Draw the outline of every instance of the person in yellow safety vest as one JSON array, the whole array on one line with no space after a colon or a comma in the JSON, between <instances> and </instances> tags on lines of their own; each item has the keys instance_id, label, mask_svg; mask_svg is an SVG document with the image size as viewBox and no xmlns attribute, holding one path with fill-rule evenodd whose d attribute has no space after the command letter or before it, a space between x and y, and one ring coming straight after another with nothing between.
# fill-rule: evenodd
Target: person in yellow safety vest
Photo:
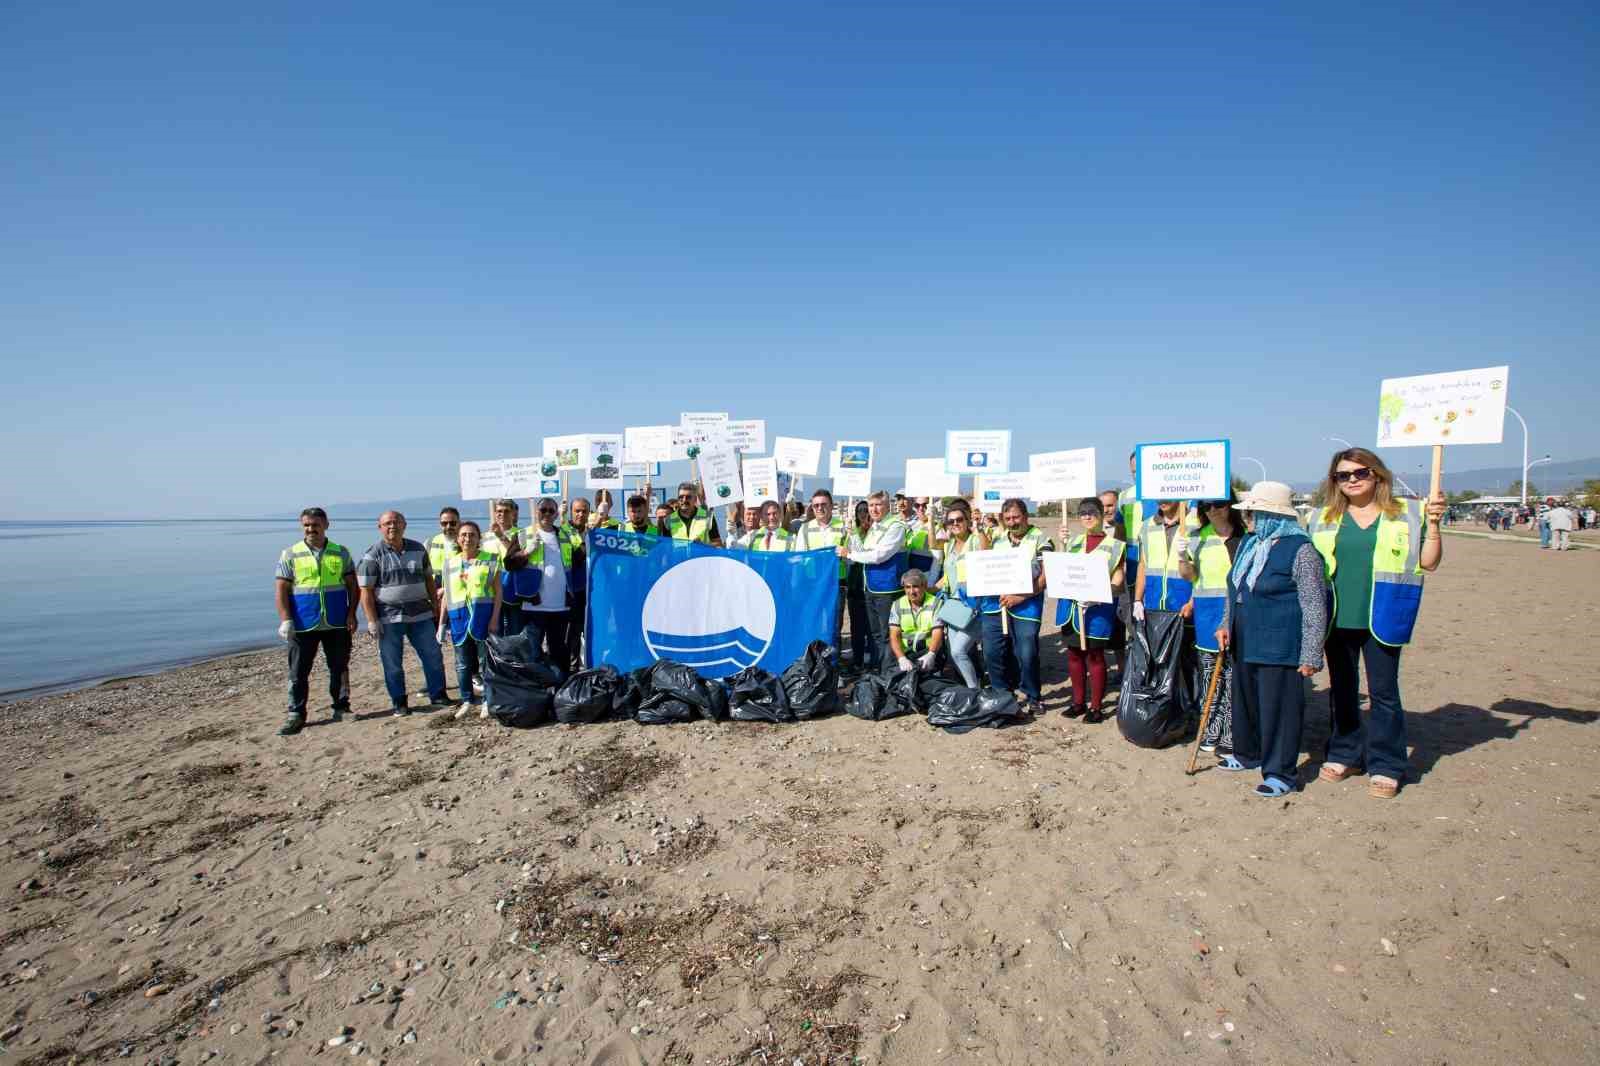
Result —
<instances>
[{"instance_id":1,"label":"person in yellow safety vest","mask_svg":"<svg viewBox=\"0 0 1600 1066\"><path fill-rule=\"evenodd\" d=\"M991 685L1022 691L1028 714L1037 715L1043 713L1039 658L1039 635L1042 621L1045 581L1040 553L1053 550L1053 544L1043 532L1031 524L1026 503L1018 497L1002 502L1001 513L1003 532L993 540L993 548L1026 552L1031 559L1035 591L1027 594L1012 594L983 598L983 646L986 668Z\"/></svg>"},{"instance_id":2,"label":"person in yellow safety vest","mask_svg":"<svg viewBox=\"0 0 1600 1066\"><path fill-rule=\"evenodd\" d=\"M926 575L914 567L901 576L901 587L904 594L894 602L889 622L889 648L902 672L910 672L915 666L928 674L936 671L943 650L945 623L937 617L944 599L929 593Z\"/></svg>"},{"instance_id":3,"label":"person in yellow safety vest","mask_svg":"<svg viewBox=\"0 0 1600 1066\"><path fill-rule=\"evenodd\" d=\"M355 605L359 597L355 565L347 549L325 537L330 522L324 509L312 506L300 512L302 539L281 552L275 576L276 605L280 618L278 637L287 643L290 684L288 715L278 735L289 736L300 732L305 723L310 674L320 647L327 665L333 722L340 722L349 708L348 668L353 635L357 625Z\"/></svg>"},{"instance_id":4,"label":"person in yellow safety vest","mask_svg":"<svg viewBox=\"0 0 1600 1066\"><path fill-rule=\"evenodd\" d=\"M1083 717L1087 723L1098 723L1104 719L1102 708L1107 685L1106 646L1113 636L1116 620L1116 597L1124 582L1124 543L1106 528L1102 501L1095 496L1080 501L1077 514L1083 531L1074 537L1064 521L1059 533L1067 553L1085 553L1100 556L1107 568L1113 598L1110 602L1088 604L1058 599L1056 621L1061 627L1061 641L1067 655L1073 702L1063 713L1070 717Z\"/></svg>"},{"instance_id":5,"label":"person in yellow safety vest","mask_svg":"<svg viewBox=\"0 0 1600 1066\"><path fill-rule=\"evenodd\" d=\"M1320 778L1335 783L1364 770L1370 775L1369 792L1378 798L1393 798L1403 783L1408 764L1404 712L1397 679L1401 650L1411 639L1422 597L1424 574L1434 572L1443 560L1440 523L1447 505L1441 492L1426 503L1394 497L1392 472L1375 453L1363 448L1349 448L1333 455L1321 495L1329 504L1313 514L1308 527L1313 543L1323 558L1333 594L1333 615L1326 647L1334 721ZM1364 663L1371 711L1364 721L1358 702L1358 668Z\"/></svg>"},{"instance_id":6,"label":"person in yellow safety vest","mask_svg":"<svg viewBox=\"0 0 1600 1066\"><path fill-rule=\"evenodd\" d=\"M888 493L880 490L869 495L867 503L872 524L863 536L852 534L849 544L837 549L840 557L863 565L866 603L869 629L868 668L877 669L882 663L888 644L888 618L900 589L900 578L908 567L905 541L909 531L902 519L891 514Z\"/></svg>"},{"instance_id":7,"label":"person in yellow safety vest","mask_svg":"<svg viewBox=\"0 0 1600 1066\"><path fill-rule=\"evenodd\" d=\"M626 532L654 536L658 535L657 523L650 518L649 500L644 495L638 494L629 497L626 502L626 521L620 528Z\"/></svg>"},{"instance_id":8,"label":"person in yellow safety vest","mask_svg":"<svg viewBox=\"0 0 1600 1066\"><path fill-rule=\"evenodd\" d=\"M1132 613L1134 618L1142 620L1147 610L1177 611L1188 621L1193 615L1191 582L1182 576L1179 563L1188 546L1188 534L1199 527L1198 515L1186 512L1179 501L1167 500L1158 502L1156 513L1139 530L1137 538L1140 558Z\"/></svg>"},{"instance_id":9,"label":"person in yellow safety vest","mask_svg":"<svg viewBox=\"0 0 1600 1066\"><path fill-rule=\"evenodd\" d=\"M506 556L511 553L521 560L529 546L530 530L518 527L519 509L515 499L503 498L491 500L491 528L482 539L482 549L496 555L501 561L500 579L502 594L499 635L508 636L520 632L523 627L521 606L524 596L537 595L539 576L533 573L527 573L524 565L513 571L506 564Z\"/></svg>"},{"instance_id":10,"label":"person in yellow safety vest","mask_svg":"<svg viewBox=\"0 0 1600 1066\"><path fill-rule=\"evenodd\" d=\"M1121 512L1122 536L1126 544L1125 561L1126 586L1130 589L1136 588L1140 561L1139 533L1151 516L1145 502L1138 499L1136 482L1137 468L1136 464L1137 452L1137 448L1129 456L1129 474L1136 480L1118 494L1118 504Z\"/></svg>"},{"instance_id":11,"label":"person in yellow safety vest","mask_svg":"<svg viewBox=\"0 0 1600 1066\"><path fill-rule=\"evenodd\" d=\"M810 517L799 526L793 542L794 550L803 551L838 548L846 539L844 519L834 514L835 501L829 489L818 488L810 499ZM848 563L841 558L838 565L839 586L835 615L834 636L835 662L840 660L843 620L848 597ZM852 618L852 637L864 643L865 632L857 633L856 621Z\"/></svg>"},{"instance_id":12,"label":"person in yellow safety vest","mask_svg":"<svg viewBox=\"0 0 1600 1066\"><path fill-rule=\"evenodd\" d=\"M1188 549L1180 561L1184 577L1193 583L1193 617L1200 678L1207 683L1220 658L1222 671L1200 746L1202 751L1232 754L1232 661L1221 650L1216 635L1224 620L1228 582L1233 560L1246 533L1234 496L1230 492L1229 498L1205 501L1201 508L1206 520L1194 537L1189 540Z\"/></svg>"},{"instance_id":13,"label":"person in yellow safety vest","mask_svg":"<svg viewBox=\"0 0 1600 1066\"><path fill-rule=\"evenodd\" d=\"M472 710L474 691L483 690L483 696L478 708L481 717L488 717L488 691L483 687L481 644L497 629L501 610L500 557L481 548L481 529L475 521L460 522L458 533L458 550L445 558L439 589L448 639L454 650L457 679L462 701L454 716L459 720Z\"/></svg>"},{"instance_id":14,"label":"person in yellow safety vest","mask_svg":"<svg viewBox=\"0 0 1600 1066\"><path fill-rule=\"evenodd\" d=\"M760 506L759 525L742 538L739 546L758 552L784 552L793 550L792 537L782 526L783 506L778 500L767 500Z\"/></svg>"},{"instance_id":15,"label":"person in yellow safety vest","mask_svg":"<svg viewBox=\"0 0 1600 1066\"><path fill-rule=\"evenodd\" d=\"M695 541L721 547L723 543L715 518L700 503L700 495L697 483L686 481L679 484L676 505L661 521L659 535L679 541Z\"/></svg>"},{"instance_id":16,"label":"person in yellow safety vest","mask_svg":"<svg viewBox=\"0 0 1600 1066\"><path fill-rule=\"evenodd\" d=\"M581 496L572 500L570 506L570 521L560 526L559 532L571 545L571 625L568 636L569 652L575 662L580 660L583 653L583 638L587 604L587 536L592 524L590 502ZM564 671L572 664L560 664Z\"/></svg>"},{"instance_id":17,"label":"person in yellow safety vest","mask_svg":"<svg viewBox=\"0 0 1600 1066\"><path fill-rule=\"evenodd\" d=\"M442 574L445 560L447 556L457 551L457 535L461 520L459 510L451 505L441 508L438 517L440 532L432 536L426 543L430 564L435 574Z\"/></svg>"},{"instance_id":18,"label":"person in yellow safety vest","mask_svg":"<svg viewBox=\"0 0 1600 1066\"><path fill-rule=\"evenodd\" d=\"M621 529L621 522L612 515L614 505L614 498L610 490L602 488L595 491L594 511L588 526L589 530L606 529Z\"/></svg>"},{"instance_id":19,"label":"person in yellow safety vest","mask_svg":"<svg viewBox=\"0 0 1600 1066\"><path fill-rule=\"evenodd\" d=\"M937 586L941 573L940 553L937 548L930 525L930 502L927 498L907 499L906 509L909 513L905 519L908 529L906 545L908 556L908 567L921 569L931 586Z\"/></svg>"},{"instance_id":20,"label":"person in yellow safety vest","mask_svg":"<svg viewBox=\"0 0 1600 1066\"><path fill-rule=\"evenodd\" d=\"M578 642L570 638L574 626L583 627L583 619L574 617L573 609L576 587L573 540L556 526L560 508L553 498L539 499L536 506L537 526L530 531L526 570L538 573L538 590L531 599L525 598L521 606L524 630L529 632L531 643L536 651L543 647L548 662L563 671L567 670L571 660L571 647Z\"/></svg>"},{"instance_id":21,"label":"person in yellow safety vest","mask_svg":"<svg viewBox=\"0 0 1600 1066\"><path fill-rule=\"evenodd\" d=\"M969 594L966 587L966 556L969 552L989 550L989 537L974 528L969 504L964 499L955 499L949 505L944 516L946 531L942 574L938 583L943 599L948 602L959 602L970 614L964 627L947 622L949 656L968 688L980 688L980 677L977 658L983 625L978 599Z\"/></svg>"}]
</instances>

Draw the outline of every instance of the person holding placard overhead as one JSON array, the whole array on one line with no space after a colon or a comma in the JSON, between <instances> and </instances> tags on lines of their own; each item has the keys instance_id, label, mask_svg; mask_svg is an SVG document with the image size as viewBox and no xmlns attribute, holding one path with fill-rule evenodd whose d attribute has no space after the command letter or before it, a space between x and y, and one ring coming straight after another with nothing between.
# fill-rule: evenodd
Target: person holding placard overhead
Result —
<instances>
[{"instance_id":1,"label":"person holding placard overhead","mask_svg":"<svg viewBox=\"0 0 1600 1066\"><path fill-rule=\"evenodd\" d=\"M1226 603L1228 575L1245 532L1231 492L1228 498L1206 501L1201 508L1207 520L1189 544L1180 564L1184 577L1193 583L1193 609L1195 642L1198 653L1200 679L1209 679L1220 657L1222 670L1200 747L1204 751L1232 750L1232 663L1222 652L1215 635L1222 624Z\"/></svg>"},{"instance_id":2,"label":"person holding placard overhead","mask_svg":"<svg viewBox=\"0 0 1600 1066\"><path fill-rule=\"evenodd\" d=\"M469 520L459 524L458 550L444 558L439 591L445 619L446 635L454 649L457 678L461 701L454 717L459 719L472 711L474 693L482 688L481 645L496 630L501 609L500 557L481 548L481 530L477 523ZM480 717L488 717L486 693L478 708Z\"/></svg>"},{"instance_id":3,"label":"person holding placard overhead","mask_svg":"<svg viewBox=\"0 0 1600 1066\"><path fill-rule=\"evenodd\" d=\"M527 551L527 569L538 572L538 588L533 598L522 602L523 623L535 651L543 647L549 663L565 673L571 662L571 647L578 642L571 639L575 577L573 540L558 528L559 507L554 499L547 497L538 501L536 511L538 525L529 534L530 547ZM582 628L583 620L578 619L576 625Z\"/></svg>"},{"instance_id":4,"label":"person holding placard overhead","mask_svg":"<svg viewBox=\"0 0 1600 1066\"><path fill-rule=\"evenodd\" d=\"M621 529L621 522L612 515L614 504L614 498L610 490L603 488L596 490L593 514L587 527L592 530L603 529Z\"/></svg>"},{"instance_id":5,"label":"person holding placard overhead","mask_svg":"<svg viewBox=\"0 0 1600 1066\"><path fill-rule=\"evenodd\" d=\"M758 525L741 539L739 546L758 552L781 552L793 550L792 537L783 527L783 506L778 500L767 500L760 507Z\"/></svg>"},{"instance_id":6,"label":"person holding placard overhead","mask_svg":"<svg viewBox=\"0 0 1600 1066\"><path fill-rule=\"evenodd\" d=\"M1078 517L1084 531L1073 537L1064 520L1060 529L1065 552L1096 555L1103 560L1108 570L1113 598L1111 602L1085 604L1070 600L1058 600L1056 621L1061 627L1062 645L1068 655L1068 670L1072 688L1072 704L1062 712L1069 717L1082 717L1088 724L1104 721L1103 706L1107 684L1106 647L1114 635L1116 624L1116 596L1124 582L1124 543L1106 529L1102 501L1096 497L1082 499L1078 507Z\"/></svg>"},{"instance_id":7,"label":"person holding placard overhead","mask_svg":"<svg viewBox=\"0 0 1600 1066\"><path fill-rule=\"evenodd\" d=\"M1319 553L1299 524L1289 485L1263 480L1250 489L1237 505L1247 530L1227 579L1224 619L1214 634L1220 649L1233 653L1233 753L1219 761L1219 769L1234 771L1260 769L1262 780L1253 793L1262 798L1282 797L1297 788L1297 769L1304 714L1306 680L1321 670L1327 630L1326 585Z\"/></svg>"},{"instance_id":8,"label":"person holding placard overhead","mask_svg":"<svg viewBox=\"0 0 1600 1066\"><path fill-rule=\"evenodd\" d=\"M983 647L986 667L991 684L1023 691L1027 711L1034 716L1043 713L1039 658L1039 643L1045 582L1040 552L1053 550L1053 544L1030 520L1026 503L1021 498L1009 498L1001 504L1003 531L993 542L993 548L1026 552L1031 557L1035 586L1034 593L985 597L983 603Z\"/></svg>"},{"instance_id":9,"label":"person holding placard overhead","mask_svg":"<svg viewBox=\"0 0 1600 1066\"><path fill-rule=\"evenodd\" d=\"M849 545L838 548L840 557L863 566L865 593L870 639L868 653L870 667L876 668L881 664L888 645L888 625L890 612L901 591L900 579L908 567L905 549L908 528L899 517L891 514L888 494L880 489L869 495L867 503L872 523L864 535L852 537Z\"/></svg>"},{"instance_id":10,"label":"person holding placard overhead","mask_svg":"<svg viewBox=\"0 0 1600 1066\"><path fill-rule=\"evenodd\" d=\"M1187 513L1180 501L1164 500L1157 503L1157 512L1138 529L1139 561L1132 617L1142 619L1146 610L1178 611L1186 619L1192 619L1192 583L1181 575L1180 560L1189 547L1188 533L1198 528L1197 516Z\"/></svg>"},{"instance_id":11,"label":"person holding placard overhead","mask_svg":"<svg viewBox=\"0 0 1600 1066\"><path fill-rule=\"evenodd\" d=\"M1434 494L1424 510L1417 501L1397 499L1393 493L1393 474L1376 454L1362 447L1334 453L1322 492L1327 505L1311 515L1310 536L1325 562L1334 597L1333 621L1327 648L1334 723L1319 777L1337 783L1366 769L1371 796L1390 799L1397 794L1407 770L1407 741L1398 678L1400 651L1410 641L1422 598L1424 574L1435 571L1442 560L1442 538L1439 526L1447 503L1442 493ZM1365 666L1371 713L1364 722L1358 704L1358 667Z\"/></svg>"},{"instance_id":12,"label":"person holding placard overhead","mask_svg":"<svg viewBox=\"0 0 1600 1066\"><path fill-rule=\"evenodd\" d=\"M538 592L538 575L524 572L526 568L527 531L518 527L519 508L514 498L491 499L491 529L482 539L482 549L495 555L501 562L500 578L502 593L502 609L499 615L499 636L510 636L522 631L523 626L520 607L524 593L530 596Z\"/></svg>"},{"instance_id":13,"label":"person holding placard overhead","mask_svg":"<svg viewBox=\"0 0 1600 1066\"><path fill-rule=\"evenodd\" d=\"M948 536L944 541L944 566L940 581L943 603L940 612L946 628L950 658L968 688L980 688L980 678L975 652L979 648L982 626L978 600L966 591L966 555L973 551L989 550L989 538L974 529L970 507L965 500L958 499L951 502L944 516Z\"/></svg>"},{"instance_id":14,"label":"person holding placard overhead","mask_svg":"<svg viewBox=\"0 0 1600 1066\"><path fill-rule=\"evenodd\" d=\"M675 507L660 522L659 535L678 541L694 541L721 547L723 543L715 517L700 505L699 487L695 482L687 481L679 483Z\"/></svg>"},{"instance_id":15,"label":"person holding placard overhead","mask_svg":"<svg viewBox=\"0 0 1600 1066\"><path fill-rule=\"evenodd\" d=\"M1137 498L1137 448L1129 456L1129 472L1134 481L1117 495L1121 513L1122 537L1126 542L1125 559L1125 573L1126 587L1130 590L1136 590L1140 566L1140 552L1139 535L1149 517L1144 502Z\"/></svg>"},{"instance_id":16,"label":"person holding placard overhead","mask_svg":"<svg viewBox=\"0 0 1600 1066\"><path fill-rule=\"evenodd\" d=\"M829 490L819 487L813 494L810 501L811 517L799 525L793 541L794 550L805 551L824 549L836 550L845 540L844 519L834 514L834 498ZM836 606L833 644L837 660L841 652L843 619L848 597L848 563L841 558L838 565L839 586Z\"/></svg>"}]
</instances>

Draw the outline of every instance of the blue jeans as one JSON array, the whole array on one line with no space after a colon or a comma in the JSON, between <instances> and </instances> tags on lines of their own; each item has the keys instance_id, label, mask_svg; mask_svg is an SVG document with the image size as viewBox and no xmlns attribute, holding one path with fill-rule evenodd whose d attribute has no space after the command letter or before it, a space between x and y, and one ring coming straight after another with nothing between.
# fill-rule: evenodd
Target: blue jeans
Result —
<instances>
[{"instance_id":1,"label":"blue jeans","mask_svg":"<svg viewBox=\"0 0 1600 1066\"><path fill-rule=\"evenodd\" d=\"M426 688L431 699L441 703L447 698L442 651L437 641L435 621L426 618L409 623L383 622L379 642L385 685L393 707L406 707L407 693L403 667L404 644L408 639L422 664Z\"/></svg>"},{"instance_id":2,"label":"blue jeans","mask_svg":"<svg viewBox=\"0 0 1600 1066\"><path fill-rule=\"evenodd\" d=\"M1549 548L1552 538L1552 530L1548 520L1541 520L1539 523L1540 545L1543 548Z\"/></svg>"},{"instance_id":3,"label":"blue jeans","mask_svg":"<svg viewBox=\"0 0 1600 1066\"><path fill-rule=\"evenodd\" d=\"M990 685L1014 690L1020 689L1026 698L1037 701L1042 699L1039 660L1039 645L1040 621L1011 617L1009 621L1010 635L1005 635L1002 628L1002 614L982 615L983 654Z\"/></svg>"},{"instance_id":4,"label":"blue jeans","mask_svg":"<svg viewBox=\"0 0 1600 1066\"><path fill-rule=\"evenodd\" d=\"M1404 713L1398 683L1398 665L1402 649L1381 644L1367 629L1334 628L1325 647L1330 683L1333 723L1327 750L1327 760L1404 782L1408 766L1408 755ZM1358 704L1358 666L1365 666L1371 712L1363 719Z\"/></svg>"},{"instance_id":5,"label":"blue jeans","mask_svg":"<svg viewBox=\"0 0 1600 1066\"><path fill-rule=\"evenodd\" d=\"M472 693L471 682L474 677L482 679L479 641L469 635L463 643L454 646L454 655L457 680L460 697L463 702L472 702ZM487 702L487 685L485 685L485 702Z\"/></svg>"}]
</instances>

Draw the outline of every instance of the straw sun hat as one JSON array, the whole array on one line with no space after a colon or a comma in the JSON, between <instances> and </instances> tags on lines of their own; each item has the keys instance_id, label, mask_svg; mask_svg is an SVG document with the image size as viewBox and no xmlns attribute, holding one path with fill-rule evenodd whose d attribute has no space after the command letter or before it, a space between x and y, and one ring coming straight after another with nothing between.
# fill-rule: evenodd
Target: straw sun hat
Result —
<instances>
[{"instance_id":1,"label":"straw sun hat","mask_svg":"<svg viewBox=\"0 0 1600 1066\"><path fill-rule=\"evenodd\" d=\"M1236 506L1241 511L1252 511L1292 517L1299 517L1292 503L1292 490L1288 484L1272 481L1261 481L1252 486L1240 499Z\"/></svg>"}]
</instances>

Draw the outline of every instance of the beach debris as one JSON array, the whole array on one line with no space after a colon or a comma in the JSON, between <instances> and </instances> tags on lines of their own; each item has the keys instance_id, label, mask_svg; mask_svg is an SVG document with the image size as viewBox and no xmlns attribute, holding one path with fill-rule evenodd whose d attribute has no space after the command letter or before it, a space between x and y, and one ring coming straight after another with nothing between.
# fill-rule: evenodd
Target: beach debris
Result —
<instances>
[{"instance_id":1,"label":"beach debris","mask_svg":"<svg viewBox=\"0 0 1600 1066\"><path fill-rule=\"evenodd\" d=\"M402 1042L406 1044L411 1044L416 1043L418 1038L414 1029L407 1029L402 1037Z\"/></svg>"},{"instance_id":2,"label":"beach debris","mask_svg":"<svg viewBox=\"0 0 1600 1066\"><path fill-rule=\"evenodd\" d=\"M1393 941L1386 937L1380 938L1380 946L1382 954L1389 956L1397 956L1398 950Z\"/></svg>"},{"instance_id":3,"label":"beach debris","mask_svg":"<svg viewBox=\"0 0 1600 1066\"><path fill-rule=\"evenodd\" d=\"M150 999L165 995L171 991L173 985L166 983L157 983L144 990L144 997Z\"/></svg>"}]
</instances>

